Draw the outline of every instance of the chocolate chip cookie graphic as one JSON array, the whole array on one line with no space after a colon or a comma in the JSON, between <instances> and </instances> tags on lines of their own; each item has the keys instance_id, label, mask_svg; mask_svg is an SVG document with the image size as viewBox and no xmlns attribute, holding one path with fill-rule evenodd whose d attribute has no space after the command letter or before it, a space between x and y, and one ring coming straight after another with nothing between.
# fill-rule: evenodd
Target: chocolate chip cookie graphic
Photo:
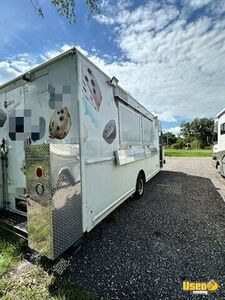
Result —
<instances>
[{"instance_id":1,"label":"chocolate chip cookie graphic","mask_svg":"<svg viewBox=\"0 0 225 300\"><path fill-rule=\"evenodd\" d=\"M105 126L103 133L103 137L105 141L109 144L110 144L115 140L116 136L116 124L115 120L110 120Z\"/></svg>"},{"instance_id":2,"label":"chocolate chip cookie graphic","mask_svg":"<svg viewBox=\"0 0 225 300\"><path fill-rule=\"evenodd\" d=\"M99 111L102 100L102 97L100 89L97 81L91 69L89 67L88 69L84 71L83 78L83 90L86 95L88 100L91 102L94 107L96 111Z\"/></svg>"},{"instance_id":3,"label":"chocolate chip cookie graphic","mask_svg":"<svg viewBox=\"0 0 225 300\"><path fill-rule=\"evenodd\" d=\"M71 127L71 118L69 113L67 107L63 107L60 109L55 110L51 118L49 125L49 137L52 138L62 139L66 137L67 133L68 134Z\"/></svg>"}]
</instances>

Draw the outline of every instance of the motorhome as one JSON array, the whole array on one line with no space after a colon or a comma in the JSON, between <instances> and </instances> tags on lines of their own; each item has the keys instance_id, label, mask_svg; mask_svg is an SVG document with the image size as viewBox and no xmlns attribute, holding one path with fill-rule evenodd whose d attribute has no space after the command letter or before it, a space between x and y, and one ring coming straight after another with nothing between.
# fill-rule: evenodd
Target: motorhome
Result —
<instances>
[{"instance_id":1,"label":"motorhome","mask_svg":"<svg viewBox=\"0 0 225 300\"><path fill-rule=\"evenodd\" d=\"M220 174L225 177L225 109L224 109L219 113L218 113L215 119L214 125L213 142L213 161Z\"/></svg>"},{"instance_id":2,"label":"motorhome","mask_svg":"<svg viewBox=\"0 0 225 300\"><path fill-rule=\"evenodd\" d=\"M163 163L163 150L160 140L161 128L159 119L150 112L120 87L116 78L110 78L75 48L68 51L37 67L0 87L0 126L1 150L0 223L7 229L27 238L29 247L41 255L54 260L94 227L125 200L132 195L139 199L143 195L146 182L159 172Z\"/></svg>"}]
</instances>

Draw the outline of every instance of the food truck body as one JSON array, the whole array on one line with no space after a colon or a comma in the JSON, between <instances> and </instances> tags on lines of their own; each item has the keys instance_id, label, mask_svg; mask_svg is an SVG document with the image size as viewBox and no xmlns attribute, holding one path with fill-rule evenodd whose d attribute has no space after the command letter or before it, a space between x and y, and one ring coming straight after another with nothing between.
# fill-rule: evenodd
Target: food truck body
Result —
<instances>
[{"instance_id":1,"label":"food truck body","mask_svg":"<svg viewBox=\"0 0 225 300\"><path fill-rule=\"evenodd\" d=\"M110 78L79 52L75 47L68 51L0 87L0 136L1 140L0 224L9 230L27 238L30 248L51 259L55 259L82 237L84 233L89 231L125 200L133 194L139 199L144 193L144 184L160 171L163 161L163 150L160 144L160 123L158 119L120 87L116 78Z\"/></svg>"}]
</instances>

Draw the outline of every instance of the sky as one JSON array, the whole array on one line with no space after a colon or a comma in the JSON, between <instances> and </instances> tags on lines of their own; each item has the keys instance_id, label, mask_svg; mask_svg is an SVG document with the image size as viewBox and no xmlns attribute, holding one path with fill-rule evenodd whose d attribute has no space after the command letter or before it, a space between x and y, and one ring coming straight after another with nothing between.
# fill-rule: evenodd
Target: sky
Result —
<instances>
[{"instance_id":1,"label":"sky","mask_svg":"<svg viewBox=\"0 0 225 300\"><path fill-rule=\"evenodd\" d=\"M75 24L69 24L66 18L60 16L48 0L33 0L34 5L38 2L44 13L44 18L39 17L35 10L31 0L1 0L0 5L0 84L12 79L24 72L66 50L73 46L77 47L105 72L110 76L116 76L119 80L119 84L152 112L162 120L163 130L178 133L182 121L189 121L197 117L213 117L225 107L225 0L98 0L102 15L95 16L88 20L88 12L84 0L77 1L77 16Z\"/></svg>"}]
</instances>

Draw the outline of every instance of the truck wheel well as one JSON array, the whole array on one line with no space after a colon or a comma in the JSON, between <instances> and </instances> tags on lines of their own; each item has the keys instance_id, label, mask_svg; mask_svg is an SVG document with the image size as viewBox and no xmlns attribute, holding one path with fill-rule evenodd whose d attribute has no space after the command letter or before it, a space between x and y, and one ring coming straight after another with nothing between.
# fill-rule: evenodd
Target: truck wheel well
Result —
<instances>
[{"instance_id":1,"label":"truck wheel well","mask_svg":"<svg viewBox=\"0 0 225 300\"><path fill-rule=\"evenodd\" d=\"M139 177L139 174L143 175L145 183L146 181L145 172L142 170L141 169L138 175Z\"/></svg>"}]
</instances>

